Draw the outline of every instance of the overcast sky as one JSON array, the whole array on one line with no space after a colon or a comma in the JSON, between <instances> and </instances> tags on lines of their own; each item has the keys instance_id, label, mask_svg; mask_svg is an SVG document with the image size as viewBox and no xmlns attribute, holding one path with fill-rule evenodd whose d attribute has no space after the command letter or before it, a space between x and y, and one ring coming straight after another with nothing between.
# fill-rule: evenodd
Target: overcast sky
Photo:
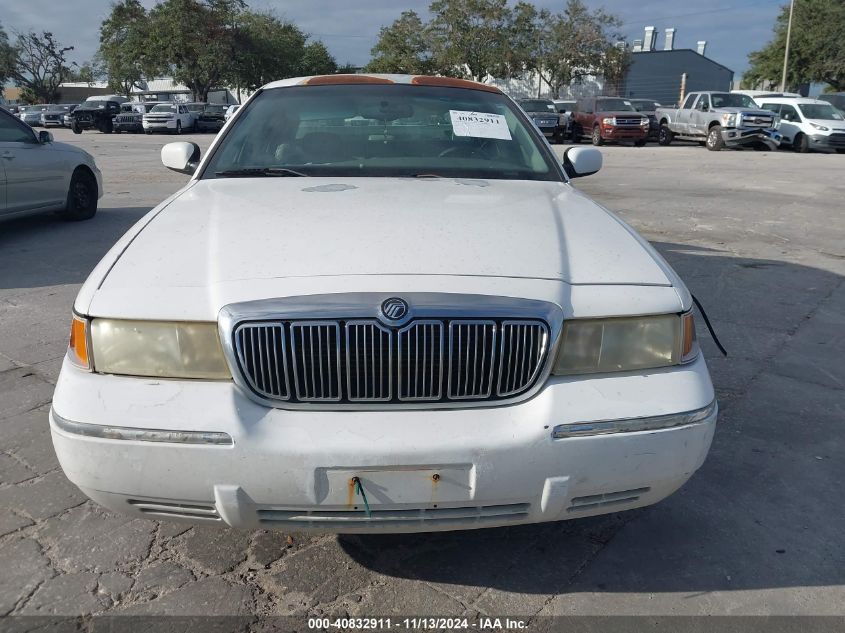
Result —
<instances>
[{"instance_id":1,"label":"overcast sky","mask_svg":"<svg viewBox=\"0 0 845 633\"><path fill-rule=\"evenodd\" d=\"M624 21L624 30L629 40L641 38L645 25L654 25L658 31L657 47L662 49L664 28L676 27L675 48L695 48L697 40L708 40L707 56L734 70L737 79L747 67L747 53L761 47L769 40L773 23L784 0L710 0L701 3L648 0L584 0L593 8L602 7ZM402 4L386 0L251 0L248 5L257 10L268 9L297 24L307 33L324 41L339 63L365 64L380 26L391 23L403 9L413 9L424 15L430 0L406 0ZM76 46L71 58L80 63L90 59L97 47L98 29L101 20L108 14L111 0L0 0L0 22L6 31L49 30L64 44ZM537 6L559 11L565 0L534 0ZM148 7L156 4L155 0L141 0Z\"/></svg>"}]
</instances>

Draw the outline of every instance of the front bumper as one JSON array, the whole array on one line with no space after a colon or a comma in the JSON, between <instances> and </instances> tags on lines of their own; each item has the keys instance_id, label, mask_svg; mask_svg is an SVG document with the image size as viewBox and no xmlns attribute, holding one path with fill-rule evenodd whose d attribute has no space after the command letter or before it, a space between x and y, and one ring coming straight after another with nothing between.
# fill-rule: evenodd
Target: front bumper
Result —
<instances>
[{"instance_id":1,"label":"front bumper","mask_svg":"<svg viewBox=\"0 0 845 633\"><path fill-rule=\"evenodd\" d=\"M649 128L644 126L630 127L606 126L601 127L602 138L609 141L624 140L643 140L647 138L649 133Z\"/></svg>"},{"instance_id":2,"label":"front bumper","mask_svg":"<svg viewBox=\"0 0 845 633\"><path fill-rule=\"evenodd\" d=\"M170 120L152 121L143 120L142 126L145 131L170 130L175 130L177 121L175 118Z\"/></svg>"},{"instance_id":3,"label":"front bumper","mask_svg":"<svg viewBox=\"0 0 845 633\"><path fill-rule=\"evenodd\" d=\"M845 149L845 133L833 133L824 135L825 134L808 135L810 147L814 149L831 150L840 150Z\"/></svg>"},{"instance_id":4,"label":"front bumper","mask_svg":"<svg viewBox=\"0 0 845 633\"><path fill-rule=\"evenodd\" d=\"M133 132L138 132L143 131L143 126L141 122L118 122L116 120L113 124L113 131L118 132L124 131Z\"/></svg>"},{"instance_id":5,"label":"front bumper","mask_svg":"<svg viewBox=\"0 0 845 633\"><path fill-rule=\"evenodd\" d=\"M698 409L713 403L714 393L703 358L687 365L648 373L551 379L536 396L517 405L457 410L299 411L266 408L245 397L233 383L147 379L90 374L66 362L57 385L50 418L55 449L65 474L91 498L114 511L244 528L272 527L343 532L408 532L474 528L577 518L654 504L680 487L704 461L715 430L716 411L695 424L657 430L552 438L554 427L578 422L659 416ZM231 443L197 444L89 437L70 428L59 419L98 425L225 434ZM369 515L352 482L358 476L368 497Z\"/></svg>"},{"instance_id":6,"label":"front bumper","mask_svg":"<svg viewBox=\"0 0 845 633\"><path fill-rule=\"evenodd\" d=\"M725 145L729 147L748 146L762 143L770 149L774 150L779 147L783 136L777 131L770 129L749 129L729 128L722 130L721 134Z\"/></svg>"}]
</instances>

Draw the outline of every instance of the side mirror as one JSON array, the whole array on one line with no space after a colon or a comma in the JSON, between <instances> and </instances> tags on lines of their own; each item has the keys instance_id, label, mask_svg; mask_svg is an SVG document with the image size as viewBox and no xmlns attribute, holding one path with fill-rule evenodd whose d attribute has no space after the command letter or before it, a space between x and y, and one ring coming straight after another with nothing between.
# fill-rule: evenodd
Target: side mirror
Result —
<instances>
[{"instance_id":1,"label":"side mirror","mask_svg":"<svg viewBox=\"0 0 845 633\"><path fill-rule=\"evenodd\" d=\"M603 162L603 157L600 151L594 148L578 147L571 147L564 152L563 162L564 170L570 178L574 178L588 176L596 173L601 169Z\"/></svg>"},{"instance_id":2,"label":"side mirror","mask_svg":"<svg viewBox=\"0 0 845 633\"><path fill-rule=\"evenodd\" d=\"M43 130L38 132L38 139L39 143L44 144L52 143L54 140L52 133L48 131Z\"/></svg>"},{"instance_id":3,"label":"side mirror","mask_svg":"<svg viewBox=\"0 0 845 633\"><path fill-rule=\"evenodd\" d=\"M200 161L200 148L196 143L190 142L171 142L162 147L161 152L161 160L164 166L174 171L191 175L196 171Z\"/></svg>"}]
</instances>

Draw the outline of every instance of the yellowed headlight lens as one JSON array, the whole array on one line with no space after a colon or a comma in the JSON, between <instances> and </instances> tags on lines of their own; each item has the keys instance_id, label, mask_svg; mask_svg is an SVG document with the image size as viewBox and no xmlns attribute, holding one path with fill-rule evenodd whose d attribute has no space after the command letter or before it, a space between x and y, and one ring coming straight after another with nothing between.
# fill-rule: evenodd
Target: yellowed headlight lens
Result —
<instances>
[{"instance_id":1,"label":"yellowed headlight lens","mask_svg":"<svg viewBox=\"0 0 845 633\"><path fill-rule=\"evenodd\" d=\"M177 378L216 379L230 379L231 375L226 362L215 323L185 322L166 322L102 319L94 319L91 323L91 341L97 372L126 375Z\"/></svg>"},{"instance_id":2,"label":"yellowed headlight lens","mask_svg":"<svg viewBox=\"0 0 845 633\"><path fill-rule=\"evenodd\" d=\"M657 316L587 320L573 320L565 323L553 373L557 375L626 371L667 366L679 363L681 359L681 316L674 314Z\"/></svg>"}]
</instances>

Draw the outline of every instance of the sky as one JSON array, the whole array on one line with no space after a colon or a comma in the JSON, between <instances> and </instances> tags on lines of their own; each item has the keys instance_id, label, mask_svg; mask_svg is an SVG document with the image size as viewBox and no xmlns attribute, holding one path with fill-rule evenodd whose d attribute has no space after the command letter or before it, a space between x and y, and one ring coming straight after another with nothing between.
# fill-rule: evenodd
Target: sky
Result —
<instances>
[{"instance_id":1,"label":"sky","mask_svg":"<svg viewBox=\"0 0 845 633\"><path fill-rule=\"evenodd\" d=\"M602 8L624 21L623 31L629 41L642 38L645 25L655 26L658 34L657 48L662 50L664 28L676 27L675 48L695 48L698 40L707 40L707 56L733 70L737 79L747 67L747 54L765 45L771 37L775 19L786 0L711 0L707 2L640 0L584 0L592 8ZM429 0L406 0L402 4L384 0L247 0L253 10L270 10L279 16L297 24L303 31L324 42L339 63L365 64L381 26L390 24L403 10L410 9L426 15ZM79 63L89 60L97 49L99 24L109 12L111 0L0 0L0 23L6 31L47 30L52 32L62 44L75 46L70 58ZM534 0L534 5L556 11L563 7L565 0ZM141 0L149 8L156 0Z\"/></svg>"}]
</instances>

